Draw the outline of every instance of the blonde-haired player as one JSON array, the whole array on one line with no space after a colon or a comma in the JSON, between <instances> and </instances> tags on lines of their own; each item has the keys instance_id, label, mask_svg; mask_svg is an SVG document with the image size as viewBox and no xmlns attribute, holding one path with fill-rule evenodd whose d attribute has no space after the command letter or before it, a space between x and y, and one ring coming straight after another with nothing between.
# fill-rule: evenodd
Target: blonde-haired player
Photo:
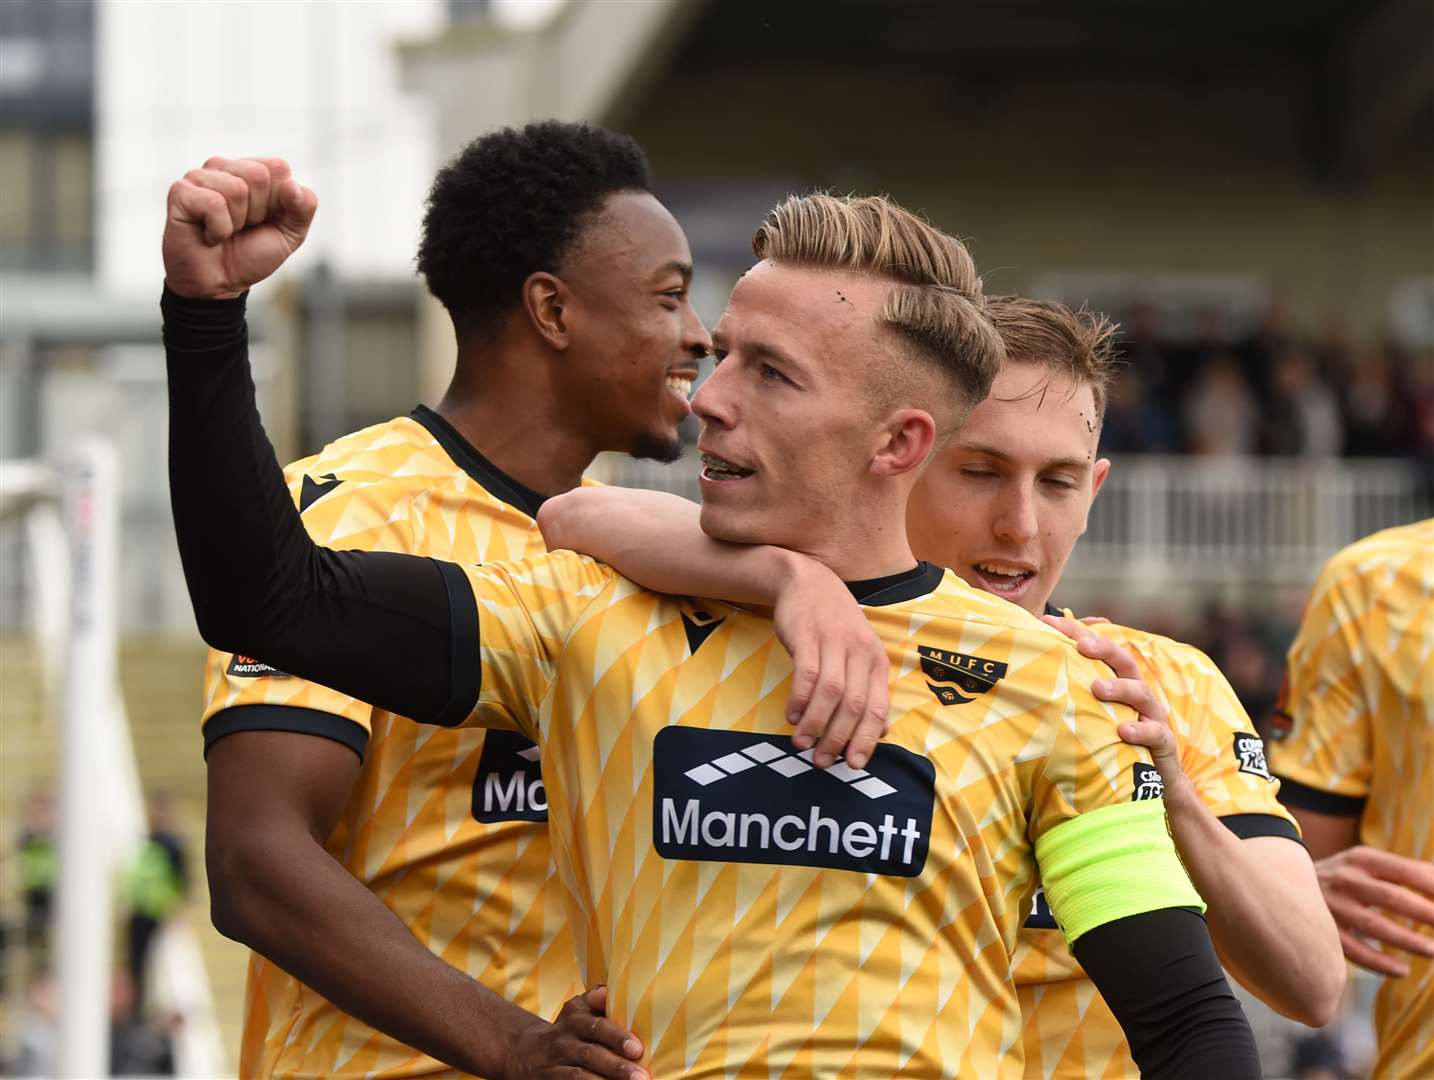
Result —
<instances>
[{"instance_id":1,"label":"blonde-haired player","mask_svg":"<svg viewBox=\"0 0 1434 1080\"><path fill-rule=\"evenodd\" d=\"M1003 350L971 290L931 278L906 258L871 264L862 253L947 250L959 266L960 245L880 199L855 203L865 228L847 244L768 248L735 290L714 338L721 364L693 401L705 425L702 523L711 560L765 558L772 574L787 557L725 540L807 546L862 599L891 656L892 736L861 762L817 768L817 754L796 749L784 731L791 666L767 618L719 603L659 596L573 553L481 568L316 547L300 527L252 405L240 311L191 305L169 339L175 519L201 628L219 642L265 652L283 666L434 723L513 727L538 740L544 754L557 859L577 915L587 978L608 982L610 1012L649 1043L653 1072L664 1075L1020 1075L1022 1064L1009 956L1039 864L1053 912L1125 1024L1137 1057L1152 1073L1258 1076L1252 1036L1220 973L1191 889L1171 847L1145 755L1115 738L1112 723L1135 714L1098 703L1085 688L1097 672L1061 634L912 556L904 534L905 498L931 451L989 385ZM218 475L236 505L222 525L190 500ZM797 200L774 211L768 224L784 228L814 205ZM812 249L850 254L835 264L803 255ZM850 217L817 213L823 230Z\"/></svg>"}]
</instances>

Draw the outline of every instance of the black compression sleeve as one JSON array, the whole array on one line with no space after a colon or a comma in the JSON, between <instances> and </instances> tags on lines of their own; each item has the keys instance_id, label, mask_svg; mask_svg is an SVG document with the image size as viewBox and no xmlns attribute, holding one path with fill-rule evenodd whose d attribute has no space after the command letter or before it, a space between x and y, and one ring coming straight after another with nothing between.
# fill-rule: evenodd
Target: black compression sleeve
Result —
<instances>
[{"instance_id":1,"label":"black compression sleeve","mask_svg":"<svg viewBox=\"0 0 1434 1080\"><path fill-rule=\"evenodd\" d=\"M1262 1075L1258 1051L1243 1011L1225 979L1202 917L1189 909L1166 909L1120 919L1086 932L1071 949L1121 1024L1143 1078L1258 1080Z\"/></svg>"},{"instance_id":2,"label":"black compression sleeve","mask_svg":"<svg viewBox=\"0 0 1434 1080\"><path fill-rule=\"evenodd\" d=\"M257 657L278 668L418 720L451 724L463 720L476 698L477 624L471 591L449 588L441 565L425 558L385 553L332 551L313 544L293 503L258 415L249 369L244 300L186 300L166 290L162 302L170 398L169 419L171 500L182 563L201 635L214 647Z\"/></svg>"}]
</instances>

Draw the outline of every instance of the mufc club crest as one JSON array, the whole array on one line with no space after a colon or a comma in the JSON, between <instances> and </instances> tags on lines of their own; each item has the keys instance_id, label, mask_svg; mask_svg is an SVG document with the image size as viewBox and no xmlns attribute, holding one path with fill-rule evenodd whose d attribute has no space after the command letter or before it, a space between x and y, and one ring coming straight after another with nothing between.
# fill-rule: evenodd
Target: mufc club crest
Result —
<instances>
[{"instance_id":1,"label":"mufc club crest","mask_svg":"<svg viewBox=\"0 0 1434 1080\"><path fill-rule=\"evenodd\" d=\"M928 687L942 705L958 705L968 703L991 689L1007 674L1007 663L967 654L918 645L922 671L928 679Z\"/></svg>"}]
</instances>

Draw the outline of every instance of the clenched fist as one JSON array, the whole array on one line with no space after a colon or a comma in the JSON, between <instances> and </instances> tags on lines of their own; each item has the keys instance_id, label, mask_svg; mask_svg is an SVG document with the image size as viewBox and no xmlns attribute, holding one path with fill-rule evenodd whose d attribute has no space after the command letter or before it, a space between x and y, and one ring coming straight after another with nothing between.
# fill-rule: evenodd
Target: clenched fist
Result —
<instances>
[{"instance_id":1,"label":"clenched fist","mask_svg":"<svg viewBox=\"0 0 1434 1080\"><path fill-rule=\"evenodd\" d=\"M317 208L317 196L292 178L289 164L278 158L212 158L170 186L162 250L167 286L180 296L209 299L233 298L272 274L304 241Z\"/></svg>"}]
</instances>

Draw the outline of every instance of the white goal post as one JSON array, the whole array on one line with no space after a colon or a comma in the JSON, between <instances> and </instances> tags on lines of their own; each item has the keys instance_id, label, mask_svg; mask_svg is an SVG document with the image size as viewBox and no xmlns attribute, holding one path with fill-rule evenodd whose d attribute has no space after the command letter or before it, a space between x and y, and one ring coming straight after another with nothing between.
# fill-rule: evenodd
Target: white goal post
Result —
<instances>
[{"instance_id":1,"label":"white goal post","mask_svg":"<svg viewBox=\"0 0 1434 1080\"><path fill-rule=\"evenodd\" d=\"M131 734L117 675L120 483L118 455L109 440L91 436L57 461L0 461L0 521L18 520L25 528L31 617L49 701L59 703L58 747L59 831L53 961L59 996L56 1070L59 1077L95 1077L108 1074L115 879L133 860L148 831ZM182 1018L174 1053L180 1075L211 1076L224 1072L223 1054L207 980L194 936L181 927L168 932L154 952L156 993Z\"/></svg>"}]
</instances>

